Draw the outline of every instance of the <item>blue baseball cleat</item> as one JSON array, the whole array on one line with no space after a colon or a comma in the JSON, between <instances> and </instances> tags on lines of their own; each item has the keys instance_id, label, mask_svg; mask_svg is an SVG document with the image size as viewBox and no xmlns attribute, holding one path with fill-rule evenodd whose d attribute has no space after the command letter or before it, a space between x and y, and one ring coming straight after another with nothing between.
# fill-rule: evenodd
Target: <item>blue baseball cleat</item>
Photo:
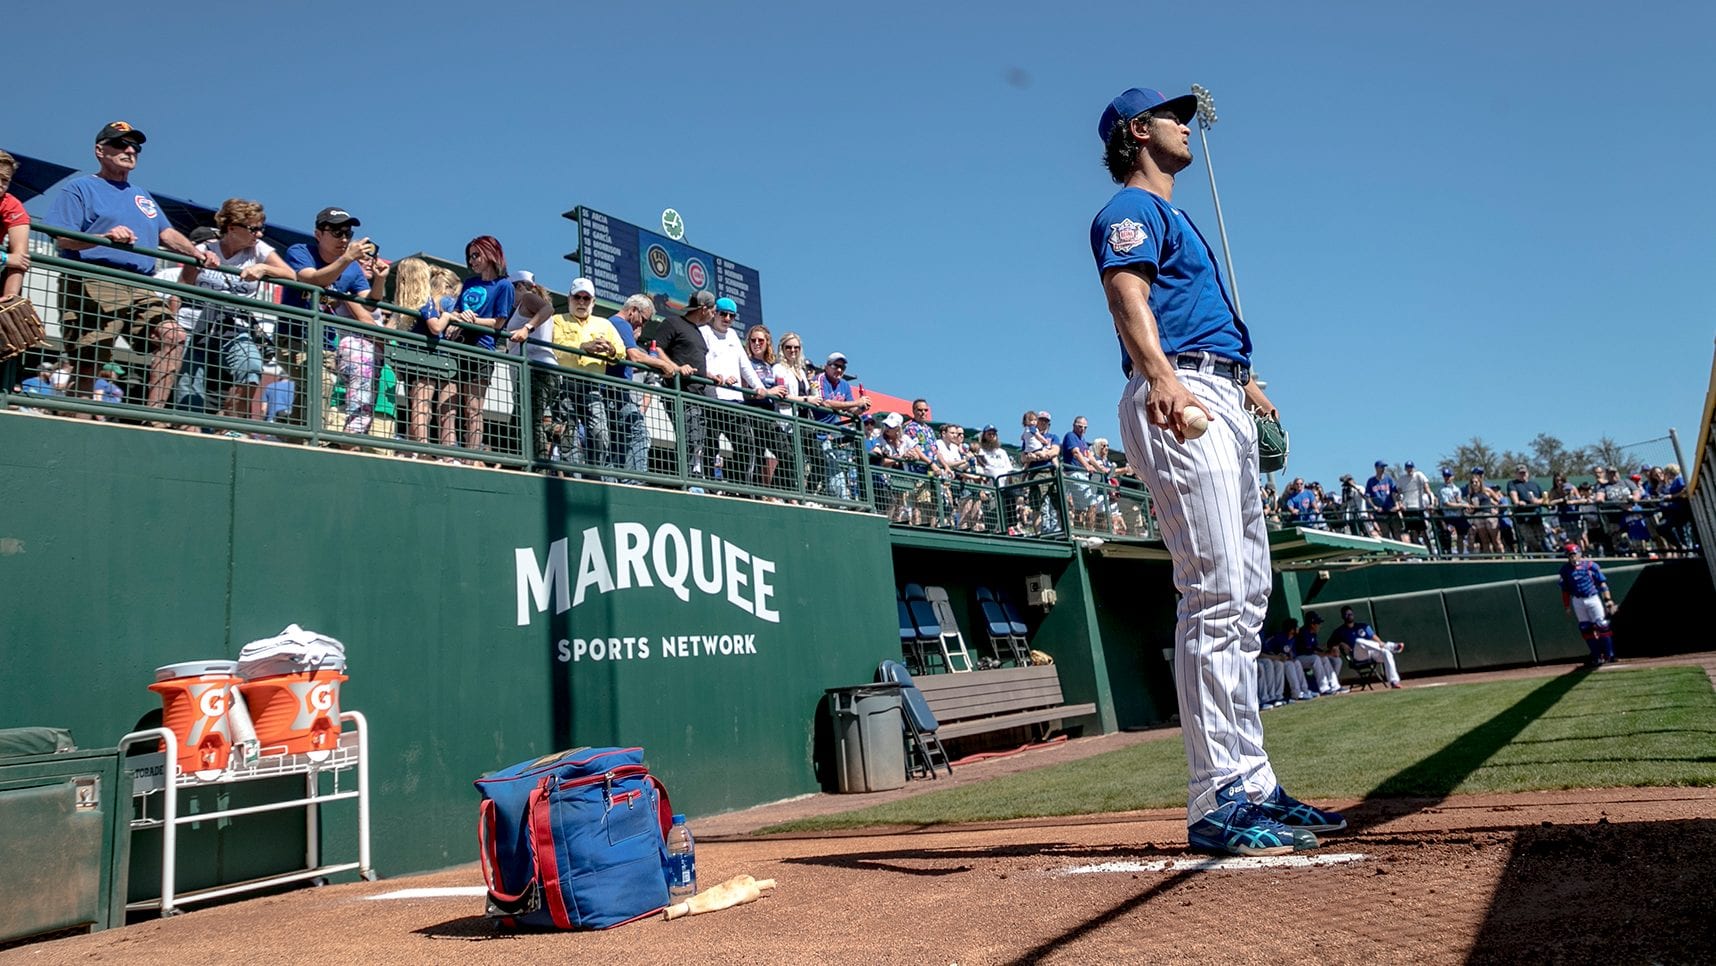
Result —
<instances>
[{"instance_id":1,"label":"blue baseball cleat","mask_svg":"<svg viewBox=\"0 0 1716 966\"><path fill-rule=\"evenodd\" d=\"M1191 849L1197 852L1220 855L1255 856L1276 856L1290 854L1299 849L1294 831L1266 814L1260 805L1242 801L1227 801L1188 827L1188 841Z\"/></svg>"},{"instance_id":2,"label":"blue baseball cleat","mask_svg":"<svg viewBox=\"0 0 1716 966\"><path fill-rule=\"evenodd\" d=\"M1286 794L1278 785L1268 798L1257 806L1267 817L1296 831L1303 831L1315 834L1326 834L1344 829L1348 824L1340 813L1323 810L1299 801Z\"/></svg>"}]
</instances>

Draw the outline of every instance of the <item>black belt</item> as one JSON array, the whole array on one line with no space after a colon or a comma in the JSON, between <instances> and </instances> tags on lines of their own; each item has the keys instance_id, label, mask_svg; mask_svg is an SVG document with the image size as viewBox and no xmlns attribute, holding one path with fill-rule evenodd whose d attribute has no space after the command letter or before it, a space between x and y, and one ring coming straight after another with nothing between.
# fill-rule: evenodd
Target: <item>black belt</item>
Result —
<instances>
[{"instance_id":1,"label":"black belt","mask_svg":"<svg viewBox=\"0 0 1716 966\"><path fill-rule=\"evenodd\" d=\"M1250 369L1242 363L1200 353L1186 353L1175 356L1175 369L1204 371L1207 362L1209 372L1220 377L1230 379L1240 386L1248 385L1251 377Z\"/></svg>"}]
</instances>

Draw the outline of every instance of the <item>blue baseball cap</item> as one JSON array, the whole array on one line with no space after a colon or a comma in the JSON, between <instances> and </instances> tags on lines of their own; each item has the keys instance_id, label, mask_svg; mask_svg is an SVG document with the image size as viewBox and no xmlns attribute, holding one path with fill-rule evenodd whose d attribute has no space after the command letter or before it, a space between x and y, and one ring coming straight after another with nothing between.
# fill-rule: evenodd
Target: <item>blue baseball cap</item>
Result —
<instances>
[{"instance_id":1,"label":"blue baseball cap","mask_svg":"<svg viewBox=\"0 0 1716 966\"><path fill-rule=\"evenodd\" d=\"M737 314L738 308L736 302L730 298L723 297L716 300L715 305L715 309L719 312L727 312Z\"/></svg>"},{"instance_id":2,"label":"blue baseball cap","mask_svg":"<svg viewBox=\"0 0 1716 966\"><path fill-rule=\"evenodd\" d=\"M1170 111L1183 123L1189 122L1196 112L1197 104L1195 95L1187 94L1171 99L1155 89L1131 88L1114 98L1102 113L1098 128L1099 137L1105 145L1115 125L1145 112L1164 107Z\"/></svg>"},{"instance_id":3,"label":"blue baseball cap","mask_svg":"<svg viewBox=\"0 0 1716 966\"><path fill-rule=\"evenodd\" d=\"M1380 468L1386 468L1388 464L1385 460L1379 460L1381 459L1375 461L1374 466Z\"/></svg>"}]
</instances>

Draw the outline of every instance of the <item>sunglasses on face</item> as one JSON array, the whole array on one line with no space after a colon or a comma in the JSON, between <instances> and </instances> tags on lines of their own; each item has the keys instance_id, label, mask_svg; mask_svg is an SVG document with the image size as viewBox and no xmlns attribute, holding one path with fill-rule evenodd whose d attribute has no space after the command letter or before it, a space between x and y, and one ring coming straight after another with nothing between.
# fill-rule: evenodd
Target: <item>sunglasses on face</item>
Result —
<instances>
[{"instance_id":1,"label":"sunglasses on face","mask_svg":"<svg viewBox=\"0 0 1716 966\"><path fill-rule=\"evenodd\" d=\"M329 225L318 226L319 230L339 238L351 238L353 234L353 229L348 225L335 226ZM467 261L471 260L468 255Z\"/></svg>"},{"instance_id":2,"label":"sunglasses on face","mask_svg":"<svg viewBox=\"0 0 1716 966\"><path fill-rule=\"evenodd\" d=\"M254 234L261 235L265 230L265 225L259 224L257 225L244 225L240 227Z\"/></svg>"},{"instance_id":3,"label":"sunglasses on face","mask_svg":"<svg viewBox=\"0 0 1716 966\"><path fill-rule=\"evenodd\" d=\"M796 344L787 345L783 344L781 347L782 352L789 351L799 351L800 346Z\"/></svg>"},{"instance_id":4,"label":"sunglasses on face","mask_svg":"<svg viewBox=\"0 0 1716 966\"><path fill-rule=\"evenodd\" d=\"M593 301L594 296L584 293L571 295L571 300L576 301Z\"/></svg>"},{"instance_id":5,"label":"sunglasses on face","mask_svg":"<svg viewBox=\"0 0 1716 966\"><path fill-rule=\"evenodd\" d=\"M846 369L846 362L834 362L828 364L829 368Z\"/></svg>"},{"instance_id":6,"label":"sunglasses on face","mask_svg":"<svg viewBox=\"0 0 1716 966\"><path fill-rule=\"evenodd\" d=\"M738 317L736 312L720 311L716 314L722 318L732 319Z\"/></svg>"},{"instance_id":7,"label":"sunglasses on face","mask_svg":"<svg viewBox=\"0 0 1716 966\"><path fill-rule=\"evenodd\" d=\"M143 146L131 140L119 139L113 139L102 143L111 151L122 153L128 149L140 155Z\"/></svg>"},{"instance_id":8,"label":"sunglasses on face","mask_svg":"<svg viewBox=\"0 0 1716 966\"><path fill-rule=\"evenodd\" d=\"M765 336L758 336L747 339L747 341L752 344L761 344L766 346L769 342L768 338Z\"/></svg>"}]
</instances>

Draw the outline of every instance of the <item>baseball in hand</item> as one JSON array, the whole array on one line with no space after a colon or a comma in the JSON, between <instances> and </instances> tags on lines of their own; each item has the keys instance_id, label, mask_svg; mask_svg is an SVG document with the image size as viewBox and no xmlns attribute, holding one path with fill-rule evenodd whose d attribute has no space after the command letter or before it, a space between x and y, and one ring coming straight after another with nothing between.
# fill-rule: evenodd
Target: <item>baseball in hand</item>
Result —
<instances>
[{"instance_id":1,"label":"baseball in hand","mask_svg":"<svg viewBox=\"0 0 1716 966\"><path fill-rule=\"evenodd\" d=\"M1208 430L1209 420L1205 413L1200 407L1193 405L1187 405L1181 412L1184 438L1188 440L1198 439Z\"/></svg>"}]
</instances>

